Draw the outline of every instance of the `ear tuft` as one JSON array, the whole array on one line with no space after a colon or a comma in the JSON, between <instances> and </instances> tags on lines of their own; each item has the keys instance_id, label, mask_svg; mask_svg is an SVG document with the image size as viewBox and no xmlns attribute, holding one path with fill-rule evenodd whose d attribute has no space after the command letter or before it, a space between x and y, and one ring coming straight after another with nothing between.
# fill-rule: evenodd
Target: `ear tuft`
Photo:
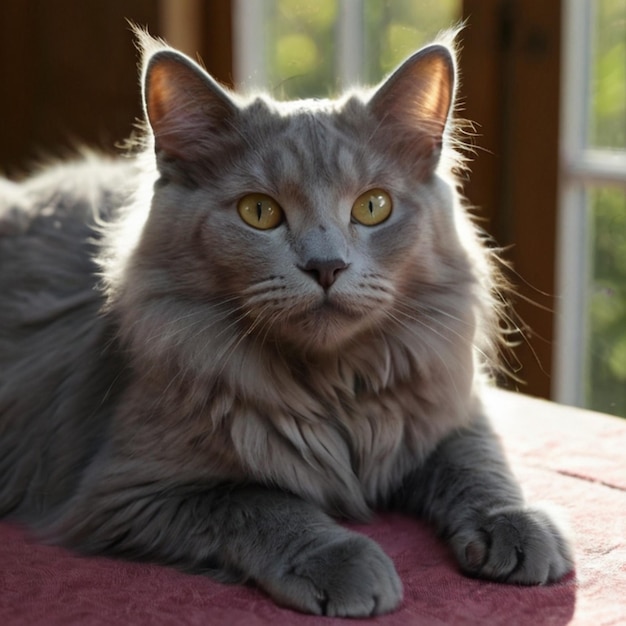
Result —
<instances>
[{"instance_id":1,"label":"ear tuft","mask_svg":"<svg viewBox=\"0 0 626 626\"><path fill-rule=\"evenodd\" d=\"M383 125L390 124L397 126L399 131L409 136L421 135L420 149L438 153L454 98L455 84L455 60L449 48L439 44L434 44L417 52L407 59L378 89L371 100L369 106L372 111L381 121Z\"/></svg>"},{"instance_id":2,"label":"ear tuft","mask_svg":"<svg viewBox=\"0 0 626 626\"><path fill-rule=\"evenodd\" d=\"M184 55L168 47L157 50L146 59L143 81L144 108L155 138L155 149L171 157L185 160L195 158L200 150L209 145L211 138L224 130L228 118L234 115L236 107L224 89L219 86L203 69Z\"/></svg>"}]
</instances>

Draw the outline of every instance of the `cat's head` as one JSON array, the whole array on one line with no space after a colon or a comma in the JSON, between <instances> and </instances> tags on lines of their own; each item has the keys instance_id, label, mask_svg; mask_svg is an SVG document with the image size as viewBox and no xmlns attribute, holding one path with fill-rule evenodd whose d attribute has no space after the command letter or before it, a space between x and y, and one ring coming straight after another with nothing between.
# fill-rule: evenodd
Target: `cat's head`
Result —
<instances>
[{"instance_id":1,"label":"cat's head","mask_svg":"<svg viewBox=\"0 0 626 626\"><path fill-rule=\"evenodd\" d=\"M151 209L136 256L155 295L205 304L213 316L222 316L221 331L313 351L337 350L364 333L380 334L385 328L415 326L417 318L441 307L450 309L444 315L470 317L469 286L475 278L465 243L469 231L459 208L454 178L450 173L450 118L455 92L455 60L452 48L437 43L414 54L375 89L356 91L338 100L311 100L281 103L264 96L243 98L220 86L194 62L171 48L158 47L146 55L143 76L145 112L150 126L159 177L154 187Z\"/></svg>"}]
</instances>

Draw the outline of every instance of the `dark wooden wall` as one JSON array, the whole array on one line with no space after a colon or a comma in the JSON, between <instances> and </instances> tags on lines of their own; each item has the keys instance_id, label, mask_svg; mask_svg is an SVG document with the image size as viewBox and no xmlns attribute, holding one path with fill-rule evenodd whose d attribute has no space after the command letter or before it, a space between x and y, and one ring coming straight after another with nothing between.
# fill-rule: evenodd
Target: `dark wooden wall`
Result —
<instances>
[{"instance_id":1,"label":"dark wooden wall","mask_svg":"<svg viewBox=\"0 0 626 626\"><path fill-rule=\"evenodd\" d=\"M134 120L141 112L137 75L137 55L126 18L148 26L158 33L157 0L110 0L103 2L87 2L75 0L4 0L0 4L0 78L3 96L0 100L0 169L11 174L17 174L31 165L34 160L49 156L62 156L72 144L84 144L109 149L130 134Z\"/></svg>"},{"instance_id":2,"label":"dark wooden wall","mask_svg":"<svg viewBox=\"0 0 626 626\"><path fill-rule=\"evenodd\" d=\"M132 132L134 122L142 113L137 67L139 59L128 20L145 27L155 36L164 35L159 0L1 0L0 5L0 159L0 172L16 177L28 170L39 160L64 156L77 146L85 145L111 151ZM214 0L199 3L200 56L207 67L219 80L230 82L232 65L230 11L228 0Z\"/></svg>"},{"instance_id":3,"label":"dark wooden wall","mask_svg":"<svg viewBox=\"0 0 626 626\"><path fill-rule=\"evenodd\" d=\"M535 0L464 0L464 15L469 23L462 35L463 44L462 55L464 116L476 123L476 156L471 166L472 174L465 191L471 203L477 206L496 242L506 248L505 257L515 270L507 274L517 294L514 300L517 322L525 331L515 339L520 342L510 361L525 385L509 381L511 386L534 395L551 397L552 348L555 298L555 249L558 184L558 153L561 23L561 0L539 2Z\"/></svg>"},{"instance_id":4,"label":"dark wooden wall","mask_svg":"<svg viewBox=\"0 0 626 626\"><path fill-rule=\"evenodd\" d=\"M203 2L201 6L201 19L203 25L201 29L201 44L200 55L204 65L211 75L223 84L233 86L233 42L231 0L211 0L207 2Z\"/></svg>"}]
</instances>

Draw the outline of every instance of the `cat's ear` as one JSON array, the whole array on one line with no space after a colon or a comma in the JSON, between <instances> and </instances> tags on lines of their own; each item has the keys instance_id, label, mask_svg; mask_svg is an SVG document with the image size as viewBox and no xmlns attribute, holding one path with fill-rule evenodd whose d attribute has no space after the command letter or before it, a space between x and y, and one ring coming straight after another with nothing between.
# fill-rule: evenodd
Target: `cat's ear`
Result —
<instances>
[{"instance_id":1,"label":"cat's ear","mask_svg":"<svg viewBox=\"0 0 626 626\"><path fill-rule=\"evenodd\" d=\"M187 160L200 155L211 144L211 140L229 127L229 122L236 113L236 107L224 89L207 74L203 69L185 56L172 49L162 49L151 55L146 61L143 77L143 92L145 112L155 138L155 150L173 158Z\"/></svg>"},{"instance_id":2,"label":"cat's ear","mask_svg":"<svg viewBox=\"0 0 626 626\"><path fill-rule=\"evenodd\" d=\"M454 98L455 84L455 62L451 52L446 46L434 44L417 52L407 59L377 90L369 103L370 110L381 120L381 126L393 125L394 135L412 143L425 155L438 159L447 122Z\"/></svg>"}]
</instances>

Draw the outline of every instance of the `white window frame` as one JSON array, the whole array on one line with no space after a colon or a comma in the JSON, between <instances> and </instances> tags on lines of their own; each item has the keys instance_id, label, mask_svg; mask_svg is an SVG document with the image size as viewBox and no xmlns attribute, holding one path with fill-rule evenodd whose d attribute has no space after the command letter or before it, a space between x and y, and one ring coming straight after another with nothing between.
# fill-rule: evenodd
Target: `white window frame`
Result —
<instances>
[{"instance_id":1,"label":"white window frame","mask_svg":"<svg viewBox=\"0 0 626 626\"><path fill-rule=\"evenodd\" d=\"M589 105L588 91L590 86L592 52L594 43L594 0L563 0L563 13L560 153L559 209L557 220L557 308L555 318L554 368L553 373L554 386L553 397L556 401L577 406L585 406L586 351L589 337L587 314L588 289L591 272L589 254L590 246L588 190L594 187L614 186L626 190L626 151L600 150L588 147Z\"/></svg>"}]
</instances>

